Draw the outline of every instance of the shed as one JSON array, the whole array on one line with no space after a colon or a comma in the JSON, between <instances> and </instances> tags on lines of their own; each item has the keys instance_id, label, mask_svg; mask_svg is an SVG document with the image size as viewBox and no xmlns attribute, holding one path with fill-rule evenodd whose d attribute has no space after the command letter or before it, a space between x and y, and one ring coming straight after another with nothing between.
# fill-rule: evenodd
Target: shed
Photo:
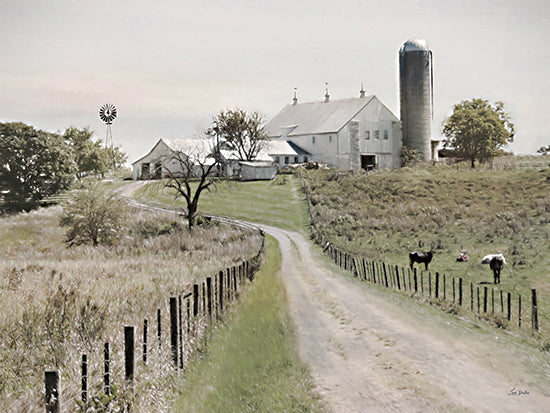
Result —
<instances>
[{"instance_id":1,"label":"shed","mask_svg":"<svg viewBox=\"0 0 550 413\"><path fill-rule=\"evenodd\" d=\"M261 180L269 180L273 179L276 175L277 171L277 166L273 162L255 161L242 161L239 162L240 168L240 173L239 178L244 181Z\"/></svg>"}]
</instances>

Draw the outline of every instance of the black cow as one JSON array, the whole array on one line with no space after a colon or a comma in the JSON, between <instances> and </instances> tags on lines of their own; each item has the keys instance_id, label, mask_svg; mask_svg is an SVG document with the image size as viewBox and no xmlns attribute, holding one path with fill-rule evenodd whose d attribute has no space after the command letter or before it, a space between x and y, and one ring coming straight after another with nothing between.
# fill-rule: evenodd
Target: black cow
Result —
<instances>
[{"instance_id":1,"label":"black cow","mask_svg":"<svg viewBox=\"0 0 550 413\"><path fill-rule=\"evenodd\" d=\"M489 262L490 268L493 272L494 276L494 284L500 284L500 277L501 271L505 262L503 255L497 254L492 257Z\"/></svg>"},{"instance_id":2,"label":"black cow","mask_svg":"<svg viewBox=\"0 0 550 413\"><path fill-rule=\"evenodd\" d=\"M427 252L413 252L409 253L410 267L412 270L413 268L414 263L423 263L425 264L426 272L428 269L428 265L431 261L435 253L435 251L431 251Z\"/></svg>"}]
</instances>

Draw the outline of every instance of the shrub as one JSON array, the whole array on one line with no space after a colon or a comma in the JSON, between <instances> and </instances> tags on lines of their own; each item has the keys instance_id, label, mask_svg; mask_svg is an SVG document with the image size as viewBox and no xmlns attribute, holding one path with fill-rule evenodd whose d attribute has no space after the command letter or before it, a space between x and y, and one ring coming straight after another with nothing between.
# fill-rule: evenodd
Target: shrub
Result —
<instances>
[{"instance_id":1,"label":"shrub","mask_svg":"<svg viewBox=\"0 0 550 413\"><path fill-rule=\"evenodd\" d=\"M75 192L65 205L60 220L60 226L67 227L66 240L69 246L84 244L105 244L110 245L116 243L120 238L127 214L127 206L124 200L112 191L105 191L96 184L91 184Z\"/></svg>"}]
</instances>

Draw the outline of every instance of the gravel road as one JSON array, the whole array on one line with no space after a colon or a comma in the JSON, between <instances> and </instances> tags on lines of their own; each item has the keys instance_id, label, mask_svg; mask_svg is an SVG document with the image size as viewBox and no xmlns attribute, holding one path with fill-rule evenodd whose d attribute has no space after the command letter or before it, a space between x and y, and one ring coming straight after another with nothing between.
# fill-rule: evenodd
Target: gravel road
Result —
<instances>
[{"instance_id":1,"label":"gravel road","mask_svg":"<svg viewBox=\"0 0 550 413\"><path fill-rule=\"evenodd\" d=\"M426 310L407 311L406 297L400 305L385 298L370 285L342 275L341 271L322 257L320 251L300 234L271 227L262 227L278 240L283 257L282 272L298 337L300 356L309 364L319 392L334 412L423 412L430 411L453 412L550 412L550 389L535 379L524 361L526 357L518 347L517 353L508 346L501 347L498 334L489 341L486 334L464 334L443 321L434 322L434 317L426 317ZM550 383L548 365L541 374L546 376L545 384ZM411 301L410 306L419 307Z\"/></svg>"}]
</instances>

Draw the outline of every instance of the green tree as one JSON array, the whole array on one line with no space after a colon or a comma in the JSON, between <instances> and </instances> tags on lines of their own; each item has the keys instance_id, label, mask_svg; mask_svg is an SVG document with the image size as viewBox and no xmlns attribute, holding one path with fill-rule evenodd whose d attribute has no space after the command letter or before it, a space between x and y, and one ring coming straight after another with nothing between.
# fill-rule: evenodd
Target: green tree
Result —
<instances>
[{"instance_id":1,"label":"green tree","mask_svg":"<svg viewBox=\"0 0 550 413\"><path fill-rule=\"evenodd\" d=\"M454 149L456 155L470 160L472 169L475 167L475 160L484 161L497 155L500 150L505 146L513 141L515 130L509 116L504 110L504 105L501 101L492 104L482 98L463 101L455 105L452 114L443 122L443 144L445 148Z\"/></svg>"},{"instance_id":2,"label":"green tree","mask_svg":"<svg viewBox=\"0 0 550 413\"><path fill-rule=\"evenodd\" d=\"M12 123L0 123L0 188L7 202L18 203L30 202L34 203L69 187L74 178L76 167L72 149L59 134L45 132L19 122Z\"/></svg>"},{"instance_id":3,"label":"green tree","mask_svg":"<svg viewBox=\"0 0 550 413\"><path fill-rule=\"evenodd\" d=\"M100 141L93 141L93 131L87 128L81 129L70 127L64 133L63 137L73 149L77 166L77 170L76 174L79 179L88 174L98 174L105 173L108 169L108 162L107 153L102 146Z\"/></svg>"},{"instance_id":4,"label":"green tree","mask_svg":"<svg viewBox=\"0 0 550 413\"><path fill-rule=\"evenodd\" d=\"M88 128L80 129L74 127L70 127L64 132L63 137L74 150L77 167L77 177L80 178L88 174L103 174L111 169L118 170L123 166L127 159L127 155L121 151L120 147L107 148L102 145L101 141L92 139L94 132Z\"/></svg>"},{"instance_id":5,"label":"green tree","mask_svg":"<svg viewBox=\"0 0 550 413\"><path fill-rule=\"evenodd\" d=\"M236 109L222 111L217 115L213 117L211 127L207 133L211 136L217 138L221 146L225 146L229 149L236 151L239 160L246 161L254 160L261 149L265 146L269 139L263 128L264 120L262 115L258 112L249 113L241 109L237 108Z\"/></svg>"},{"instance_id":6,"label":"green tree","mask_svg":"<svg viewBox=\"0 0 550 413\"><path fill-rule=\"evenodd\" d=\"M98 183L93 183L75 191L69 199L63 206L63 213L60 219L60 225L67 228L66 241L69 246L84 244L104 244L111 245L116 243L122 235L126 220L128 207L125 201L113 191L106 191L100 187Z\"/></svg>"}]
</instances>

